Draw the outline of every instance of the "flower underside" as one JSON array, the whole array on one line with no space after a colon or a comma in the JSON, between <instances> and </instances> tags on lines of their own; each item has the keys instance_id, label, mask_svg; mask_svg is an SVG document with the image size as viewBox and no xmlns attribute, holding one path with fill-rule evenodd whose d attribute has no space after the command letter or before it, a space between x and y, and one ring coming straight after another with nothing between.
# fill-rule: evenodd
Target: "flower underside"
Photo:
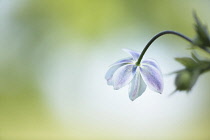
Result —
<instances>
[{"instance_id":1,"label":"flower underside","mask_svg":"<svg viewBox=\"0 0 210 140\"><path fill-rule=\"evenodd\" d=\"M136 63L140 55L141 54L137 52L129 49L123 49L123 51L127 52L131 57L123 59L120 60L111 65L105 76L106 81L107 79L107 84L113 86L115 90L117 90L129 84L129 97L132 101L141 96L146 89L147 86L152 90L159 93L162 93L163 89L163 79L161 71L156 61L152 59L148 59L144 60L139 64L141 65L136 65Z\"/></svg>"}]
</instances>

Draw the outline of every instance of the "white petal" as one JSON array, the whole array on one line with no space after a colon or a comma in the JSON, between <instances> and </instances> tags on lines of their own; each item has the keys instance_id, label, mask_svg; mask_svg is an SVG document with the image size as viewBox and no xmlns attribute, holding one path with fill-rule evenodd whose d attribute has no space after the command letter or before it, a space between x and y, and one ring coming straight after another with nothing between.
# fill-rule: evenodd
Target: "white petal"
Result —
<instances>
[{"instance_id":1,"label":"white petal","mask_svg":"<svg viewBox=\"0 0 210 140\"><path fill-rule=\"evenodd\" d=\"M119 60L111 65L112 66L122 64L129 64L133 63L133 61L131 57L129 58L127 58Z\"/></svg>"},{"instance_id":2,"label":"white petal","mask_svg":"<svg viewBox=\"0 0 210 140\"><path fill-rule=\"evenodd\" d=\"M129 86L129 96L130 100L134 101L134 100L143 94L143 93L146 89L146 85L141 76L140 73L139 69L138 68L134 77Z\"/></svg>"},{"instance_id":3,"label":"white petal","mask_svg":"<svg viewBox=\"0 0 210 140\"><path fill-rule=\"evenodd\" d=\"M136 70L137 67L135 65L129 64L127 65L125 65L121 67L118 69L117 70L114 74L113 77L113 85L115 90L117 90L130 83L130 82L133 78L135 74Z\"/></svg>"},{"instance_id":4,"label":"white petal","mask_svg":"<svg viewBox=\"0 0 210 140\"><path fill-rule=\"evenodd\" d=\"M144 60L140 63L143 65L151 65L155 67L160 71L161 71L159 66L157 62L153 59L147 59L145 60Z\"/></svg>"},{"instance_id":5,"label":"white petal","mask_svg":"<svg viewBox=\"0 0 210 140\"><path fill-rule=\"evenodd\" d=\"M123 51L124 51L131 55L135 61L137 61L140 55L140 53L129 49L123 49Z\"/></svg>"},{"instance_id":6,"label":"white petal","mask_svg":"<svg viewBox=\"0 0 210 140\"><path fill-rule=\"evenodd\" d=\"M110 85L114 84L112 82L113 73L114 74L116 70L122 66L124 65L122 64L118 64L120 65L115 65L111 67L110 67L105 76L106 81L107 79L107 84Z\"/></svg>"},{"instance_id":7,"label":"white petal","mask_svg":"<svg viewBox=\"0 0 210 140\"><path fill-rule=\"evenodd\" d=\"M148 64L149 65L141 65L140 68L141 75L145 83L146 83L149 88L156 92L161 93L162 93L163 89L163 79L162 74L160 70L153 66Z\"/></svg>"}]
</instances>

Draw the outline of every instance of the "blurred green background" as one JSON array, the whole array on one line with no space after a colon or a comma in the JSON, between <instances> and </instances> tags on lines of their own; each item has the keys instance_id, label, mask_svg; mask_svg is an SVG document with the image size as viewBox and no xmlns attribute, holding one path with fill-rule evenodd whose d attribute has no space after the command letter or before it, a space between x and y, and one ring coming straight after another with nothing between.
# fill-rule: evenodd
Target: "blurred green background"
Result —
<instances>
[{"instance_id":1,"label":"blurred green background","mask_svg":"<svg viewBox=\"0 0 210 140\"><path fill-rule=\"evenodd\" d=\"M210 24L209 8L210 0L183 0L172 1L164 0L160 1L150 0L28 0L0 0L0 104L0 140L7 140L71 140L103 139L114 140L133 139L156 140L190 140L194 139L205 140L210 138L210 100L209 73L202 75L189 95L179 92L172 96L168 96L174 89L174 75L166 75L183 67L173 60L174 57L189 56L190 52L186 49L189 44L181 39L170 35L161 38L154 43L146 54L144 58L153 58L158 61L163 71L165 84L164 93L160 95L147 89L142 96L133 102L129 100L126 87L119 91L115 91L107 85L104 76L110 64L117 60L128 56L120 49L125 48L141 51L150 38L157 33L164 30L173 30L178 31L190 37L194 36L192 11L195 10L204 23Z\"/></svg>"}]
</instances>

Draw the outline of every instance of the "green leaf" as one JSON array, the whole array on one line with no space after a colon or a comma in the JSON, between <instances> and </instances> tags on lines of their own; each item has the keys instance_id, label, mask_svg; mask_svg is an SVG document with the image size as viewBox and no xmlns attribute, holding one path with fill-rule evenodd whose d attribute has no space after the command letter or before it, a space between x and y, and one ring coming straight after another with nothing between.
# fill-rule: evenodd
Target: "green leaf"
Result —
<instances>
[{"instance_id":1,"label":"green leaf","mask_svg":"<svg viewBox=\"0 0 210 140\"><path fill-rule=\"evenodd\" d=\"M197 64L192 58L187 57L184 57L180 58L176 58L174 59L183 65L188 68L193 68L198 65Z\"/></svg>"},{"instance_id":2,"label":"green leaf","mask_svg":"<svg viewBox=\"0 0 210 140\"><path fill-rule=\"evenodd\" d=\"M194 40L193 39L193 44L202 48L203 49L208 51L209 50L205 48L210 48L210 39L207 26L203 24L202 23L197 16L195 12L193 14L196 24L193 26L195 26L196 34L197 34Z\"/></svg>"},{"instance_id":3,"label":"green leaf","mask_svg":"<svg viewBox=\"0 0 210 140\"><path fill-rule=\"evenodd\" d=\"M199 57L205 59L210 60L210 53L201 48L197 46L193 46L194 51L195 50L194 54L195 53L199 56L201 56Z\"/></svg>"},{"instance_id":4,"label":"green leaf","mask_svg":"<svg viewBox=\"0 0 210 140\"><path fill-rule=\"evenodd\" d=\"M200 62L199 58L193 53L191 53L192 58L197 62Z\"/></svg>"}]
</instances>

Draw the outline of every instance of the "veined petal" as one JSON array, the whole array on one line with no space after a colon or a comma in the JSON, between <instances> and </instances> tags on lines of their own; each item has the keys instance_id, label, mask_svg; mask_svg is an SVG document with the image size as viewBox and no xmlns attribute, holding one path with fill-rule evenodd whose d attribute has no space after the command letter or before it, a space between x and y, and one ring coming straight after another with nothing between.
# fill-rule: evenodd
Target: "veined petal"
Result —
<instances>
[{"instance_id":1,"label":"veined petal","mask_svg":"<svg viewBox=\"0 0 210 140\"><path fill-rule=\"evenodd\" d=\"M155 60L151 59L145 59L147 60L143 60L141 63L141 65L151 65L156 68L160 71L161 71L160 68L158 64Z\"/></svg>"},{"instance_id":2,"label":"veined petal","mask_svg":"<svg viewBox=\"0 0 210 140\"><path fill-rule=\"evenodd\" d=\"M116 71L113 76L113 86L115 90L117 90L128 84L133 78L136 72L136 70L137 66L130 64L126 64L128 65L125 65L116 70Z\"/></svg>"},{"instance_id":3,"label":"veined petal","mask_svg":"<svg viewBox=\"0 0 210 140\"><path fill-rule=\"evenodd\" d=\"M162 93L163 89L163 79L161 71L155 67L151 65L141 65L140 68L141 75L144 81L149 88L156 92L161 93Z\"/></svg>"},{"instance_id":4,"label":"veined petal","mask_svg":"<svg viewBox=\"0 0 210 140\"><path fill-rule=\"evenodd\" d=\"M123 59L117 61L110 66L112 66L120 64L129 64L133 63L133 61L131 57Z\"/></svg>"},{"instance_id":5,"label":"veined petal","mask_svg":"<svg viewBox=\"0 0 210 140\"><path fill-rule=\"evenodd\" d=\"M110 85L112 85L113 84L112 79L113 75L117 69L124 65L125 64L117 64L119 65L115 65L111 67L110 67L105 76L106 81L107 79L107 84Z\"/></svg>"},{"instance_id":6,"label":"veined petal","mask_svg":"<svg viewBox=\"0 0 210 140\"><path fill-rule=\"evenodd\" d=\"M129 49L123 49L123 51L124 51L131 55L135 61L137 61L140 55L140 53Z\"/></svg>"},{"instance_id":7,"label":"veined petal","mask_svg":"<svg viewBox=\"0 0 210 140\"><path fill-rule=\"evenodd\" d=\"M143 94L143 93L146 89L146 85L141 76L140 73L139 69L138 68L134 77L129 86L129 96L130 100L134 101L134 100Z\"/></svg>"}]
</instances>

